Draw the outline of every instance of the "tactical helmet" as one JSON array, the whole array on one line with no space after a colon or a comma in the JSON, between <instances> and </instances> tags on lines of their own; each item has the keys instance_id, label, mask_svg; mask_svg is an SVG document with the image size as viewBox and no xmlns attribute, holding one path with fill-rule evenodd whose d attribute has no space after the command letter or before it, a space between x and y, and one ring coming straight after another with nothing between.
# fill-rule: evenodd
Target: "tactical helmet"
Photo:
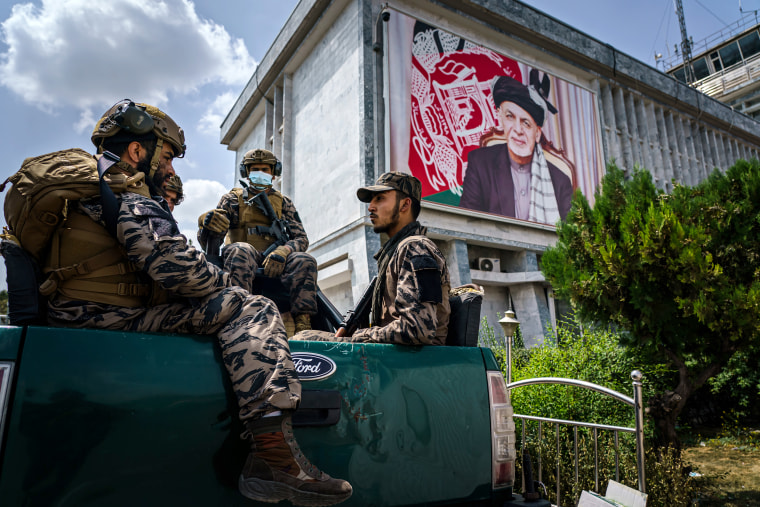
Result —
<instances>
[{"instance_id":1,"label":"tactical helmet","mask_svg":"<svg viewBox=\"0 0 760 507\"><path fill-rule=\"evenodd\" d=\"M102 139L114 136L121 132L126 132L139 137L152 133L157 136L159 140L169 142L174 149L175 158L182 158L186 150L184 131L175 123L171 117L156 107L142 103L136 103L127 98L114 105L104 113L94 128L91 138L94 145L102 152Z\"/></svg>"},{"instance_id":2,"label":"tactical helmet","mask_svg":"<svg viewBox=\"0 0 760 507\"><path fill-rule=\"evenodd\" d=\"M240 174L244 178L248 176L248 166L257 163L261 163L269 165L272 169L273 176L277 177L282 174L282 167L281 163L272 152L264 149L255 149L246 152L239 167Z\"/></svg>"},{"instance_id":3,"label":"tactical helmet","mask_svg":"<svg viewBox=\"0 0 760 507\"><path fill-rule=\"evenodd\" d=\"M175 205L179 205L183 200L184 196L182 182L179 176L175 174L168 179L164 184L162 189L176 192L177 196L175 203Z\"/></svg>"}]
</instances>

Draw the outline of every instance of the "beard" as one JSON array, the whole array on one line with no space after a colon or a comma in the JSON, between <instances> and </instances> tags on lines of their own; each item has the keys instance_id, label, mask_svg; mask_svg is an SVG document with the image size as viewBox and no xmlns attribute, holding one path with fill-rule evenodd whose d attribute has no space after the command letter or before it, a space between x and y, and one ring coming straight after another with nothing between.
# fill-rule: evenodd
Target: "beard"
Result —
<instances>
[{"instance_id":1,"label":"beard","mask_svg":"<svg viewBox=\"0 0 760 507\"><path fill-rule=\"evenodd\" d=\"M400 217L399 210L399 205L400 201L398 198L392 211L391 218L386 224L382 225L378 225L374 226L373 231L378 234L383 233L387 233L389 229L397 223L398 223Z\"/></svg>"},{"instance_id":2,"label":"beard","mask_svg":"<svg viewBox=\"0 0 760 507\"><path fill-rule=\"evenodd\" d=\"M148 185L151 195L163 195L162 188L167 176L160 166L154 174L152 178L149 175L151 170L151 166L150 164L153 153L147 155L144 159L138 162L136 169L139 172L143 172L146 176L145 180Z\"/></svg>"}]
</instances>

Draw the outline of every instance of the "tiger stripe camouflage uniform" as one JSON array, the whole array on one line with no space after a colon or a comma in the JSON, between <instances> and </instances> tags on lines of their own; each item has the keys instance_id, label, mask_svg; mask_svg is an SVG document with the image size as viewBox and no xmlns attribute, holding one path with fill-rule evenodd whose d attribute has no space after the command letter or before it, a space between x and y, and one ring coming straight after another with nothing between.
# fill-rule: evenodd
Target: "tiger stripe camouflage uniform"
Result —
<instances>
[{"instance_id":1,"label":"tiger stripe camouflage uniform","mask_svg":"<svg viewBox=\"0 0 760 507\"><path fill-rule=\"evenodd\" d=\"M301 340L389 343L409 345L441 345L445 344L450 313L449 299L450 281L448 269L444 257L432 240L424 236L426 229L415 222L411 224L418 229L412 235L401 241L389 263L385 274L386 280L380 312L380 325L358 330L350 337L335 337L333 333L311 330L303 331L295 335L292 339ZM438 287L431 286L438 283Z\"/></svg>"},{"instance_id":2,"label":"tiger stripe camouflage uniform","mask_svg":"<svg viewBox=\"0 0 760 507\"><path fill-rule=\"evenodd\" d=\"M286 221L290 229L292 238L285 244L294 250L286 259L281 279L290 296L291 313L296 314L316 315L317 311L316 287L317 273L317 267L316 260L310 255L305 253L309 245L308 238L299 215L291 199L281 193L282 199L282 219ZM217 208L225 210L227 216L230 222L230 229L234 229L240 226L240 206L238 197L232 192L227 192L219 201ZM254 254L253 260L246 271L250 270L250 284L255 276L255 271L263 264L264 258L263 253L253 248ZM243 278L247 279L249 275L234 273L232 277L236 280ZM238 243L234 243L224 247L225 251Z\"/></svg>"},{"instance_id":3,"label":"tiger stripe camouflage uniform","mask_svg":"<svg viewBox=\"0 0 760 507\"><path fill-rule=\"evenodd\" d=\"M238 400L241 420L255 419L272 410L294 410L300 401L301 386L294 369L284 326L275 305L267 298L251 295L241 287L232 285L229 275L206 261L205 256L187 243L170 213L154 200L131 192L118 195L119 204L117 239L124 249L129 260L170 294L169 302L145 307L124 307L71 299L56 293L49 302L49 322L54 325L148 332L169 332L217 335L224 362ZM101 206L98 200L80 201L78 211L101 223ZM245 249L239 249L234 258L224 259L231 265L248 262Z\"/></svg>"}]
</instances>

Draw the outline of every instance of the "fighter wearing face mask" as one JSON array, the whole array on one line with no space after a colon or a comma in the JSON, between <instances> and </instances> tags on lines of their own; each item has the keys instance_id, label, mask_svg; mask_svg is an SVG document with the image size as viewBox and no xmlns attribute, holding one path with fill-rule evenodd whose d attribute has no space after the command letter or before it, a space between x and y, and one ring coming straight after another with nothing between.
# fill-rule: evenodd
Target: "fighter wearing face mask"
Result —
<instances>
[{"instance_id":1,"label":"fighter wearing face mask","mask_svg":"<svg viewBox=\"0 0 760 507\"><path fill-rule=\"evenodd\" d=\"M273 178L280 176L282 172L281 164L270 150L254 149L245 153L239 169L241 176L246 179L248 188L234 188L222 197L215 209L199 216L198 240L205 250L212 236L226 235L224 249L236 248L242 242L255 248L254 265L230 273L240 286L250 291L257 267L262 266L267 277L280 278L290 295L291 313L294 319L296 332L311 329L311 316L317 313L316 289L317 269L315 258L306 253L309 241L298 213L292 201L272 187ZM264 254L277 239L263 231L273 223L260 208L248 202L256 193L265 192L278 219L286 221L291 237L285 244L277 246L265 258Z\"/></svg>"}]
</instances>

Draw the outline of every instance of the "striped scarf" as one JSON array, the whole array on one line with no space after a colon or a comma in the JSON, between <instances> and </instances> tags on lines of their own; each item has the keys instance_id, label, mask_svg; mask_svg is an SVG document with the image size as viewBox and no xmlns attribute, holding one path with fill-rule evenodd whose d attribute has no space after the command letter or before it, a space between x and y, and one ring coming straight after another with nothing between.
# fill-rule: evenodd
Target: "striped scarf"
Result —
<instances>
[{"instance_id":1,"label":"striped scarf","mask_svg":"<svg viewBox=\"0 0 760 507\"><path fill-rule=\"evenodd\" d=\"M536 144L532 161L531 169L530 198L528 220L541 223L550 224L555 224L560 218L557 200L555 195L552 181L547 162L544 156L540 145Z\"/></svg>"}]
</instances>

